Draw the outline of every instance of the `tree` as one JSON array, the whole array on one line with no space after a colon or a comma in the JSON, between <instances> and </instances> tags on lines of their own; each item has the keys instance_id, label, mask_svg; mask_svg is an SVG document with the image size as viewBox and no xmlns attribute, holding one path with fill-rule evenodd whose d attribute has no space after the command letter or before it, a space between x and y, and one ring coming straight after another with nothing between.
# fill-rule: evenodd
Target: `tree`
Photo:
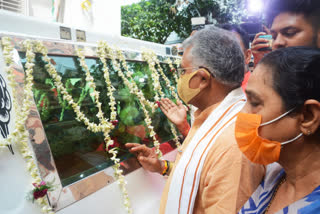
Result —
<instances>
[{"instance_id":1,"label":"tree","mask_svg":"<svg viewBox=\"0 0 320 214\"><path fill-rule=\"evenodd\" d=\"M172 31L175 31L181 38L185 38L189 36L192 30L191 25L191 18L203 16L206 17L207 24L236 23L244 16L243 12L244 3L243 5L243 0L168 0L142 0L141 2L126 6L122 6L121 11L122 20L121 21L121 27L122 35L125 36L158 43L164 43Z\"/></svg>"},{"instance_id":2,"label":"tree","mask_svg":"<svg viewBox=\"0 0 320 214\"><path fill-rule=\"evenodd\" d=\"M171 7L174 3L174 1L162 0L142 0L141 2L126 6L122 6L121 11L122 20L121 21L121 27L122 35L143 40L159 43L164 43L172 31L190 32L192 27L185 23L185 18L180 15L175 14L171 11ZM182 33L183 36L186 37L188 33Z\"/></svg>"},{"instance_id":3,"label":"tree","mask_svg":"<svg viewBox=\"0 0 320 214\"><path fill-rule=\"evenodd\" d=\"M192 17L206 17L207 24L211 24L234 23L240 23L242 19L246 16L245 13L245 7L244 0L177 0L175 4L175 8L182 8L179 13L191 20Z\"/></svg>"}]
</instances>

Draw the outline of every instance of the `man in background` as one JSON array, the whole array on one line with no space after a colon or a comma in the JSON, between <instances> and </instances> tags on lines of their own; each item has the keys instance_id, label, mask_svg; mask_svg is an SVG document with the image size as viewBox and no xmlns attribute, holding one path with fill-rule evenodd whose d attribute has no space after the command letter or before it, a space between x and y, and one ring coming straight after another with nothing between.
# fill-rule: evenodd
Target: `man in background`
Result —
<instances>
[{"instance_id":1,"label":"man in background","mask_svg":"<svg viewBox=\"0 0 320 214\"><path fill-rule=\"evenodd\" d=\"M220 26L218 26L233 33L238 40L240 44L240 46L243 52L245 61L245 72L244 79L242 83L242 87L244 91L245 90L248 80L250 76L249 65L251 58L252 53L251 52L250 45L250 41L248 33L238 25L232 24L224 24Z\"/></svg>"},{"instance_id":2,"label":"man in background","mask_svg":"<svg viewBox=\"0 0 320 214\"><path fill-rule=\"evenodd\" d=\"M264 30L269 34L271 34L273 39L272 50L294 46L301 46L316 47L320 48L320 0L271 0L267 9L267 19L271 26L270 30L266 29ZM266 33L262 32L256 35L251 47L252 53L254 57L254 64L257 65L264 55L271 51L261 51L262 48L270 48L268 40L258 37L261 35L265 35Z\"/></svg>"}]
</instances>

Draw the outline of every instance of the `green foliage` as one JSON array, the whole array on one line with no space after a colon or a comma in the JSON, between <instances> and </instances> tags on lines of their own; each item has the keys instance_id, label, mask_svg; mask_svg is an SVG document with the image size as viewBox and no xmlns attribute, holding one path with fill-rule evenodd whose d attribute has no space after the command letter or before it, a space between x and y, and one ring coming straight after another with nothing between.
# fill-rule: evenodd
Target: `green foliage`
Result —
<instances>
[{"instance_id":1,"label":"green foliage","mask_svg":"<svg viewBox=\"0 0 320 214\"><path fill-rule=\"evenodd\" d=\"M193 17L197 17L199 16L206 17L207 23L208 24L239 23L240 23L242 19L246 16L245 11L245 0L196 0L192 1L188 1L188 3L180 3L180 7L184 8L179 12L189 19ZM176 5L179 6L179 4Z\"/></svg>"},{"instance_id":2,"label":"green foliage","mask_svg":"<svg viewBox=\"0 0 320 214\"><path fill-rule=\"evenodd\" d=\"M174 3L174 1L166 0L142 0L141 2L126 6L122 6L121 11L122 20L121 21L121 25L122 35L125 36L148 41L159 43L164 43L172 31L176 31L180 36L187 37L191 31L191 25L189 25L186 19L182 15L176 14L171 10Z\"/></svg>"},{"instance_id":3,"label":"green foliage","mask_svg":"<svg viewBox=\"0 0 320 214\"><path fill-rule=\"evenodd\" d=\"M104 151L105 147L104 138L102 133L94 133L88 130L84 124L75 120L75 114L72 108L63 98L60 91L57 90L52 79L48 74L45 68L46 63L42 60L42 56L37 54L35 59L34 76L34 83L33 87L34 97L44 130L60 176L64 185L67 185L81 178L80 175L88 175L96 172L104 167L112 165L112 162ZM144 143L151 147L153 143L145 126L144 120L145 116L141 108L138 98L130 93L130 91L126 86L113 68L111 60L107 61L111 81L113 86L117 90L113 93L117 103L118 123L110 135L116 144L119 150L119 158L122 160L128 157L129 153L125 148L124 144L128 142ZM99 123L98 119L96 115L98 112L93 98L90 94L92 90L86 81L85 71L81 68L80 63L77 57L70 56L66 57L58 56L50 56L58 72L62 79L62 82L68 92L78 104L81 110L91 122ZM132 77L142 91L147 100L154 101L155 91L154 93L152 77L148 65L146 62L127 61L128 67L133 73ZM93 58L87 58L85 61L88 66L96 84L96 88L100 93L100 101L102 104L102 109L106 117L110 116L109 97L104 77L103 68L102 64L99 59ZM150 113L152 120L152 124L160 142L166 142L173 138L167 118L163 114L159 108L154 114ZM168 65L162 65L164 71L172 82L174 81ZM26 61L24 52L20 52L20 57L24 66ZM171 92L166 89L164 92L168 98L172 99ZM163 88L166 88L162 79Z\"/></svg>"},{"instance_id":4,"label":"green foliage","mask_svg":"<svg viewBox=\"0 0 320 214\"><path fill-rule=\"evenodd\" d=\"M121 11L122 20L121 21L121 27L122 35L125 36L158 43L164 43L170 34L170 33L174 31L182 38L187 38L191 33L191 17L206 17L207 24L238 23L240 23L243 17L245 17L244 0L204 0L184 1L180 0L176 2L172 0L142 0L141 2L126 6L122 6Z\"/></svg>"}]
</instances>

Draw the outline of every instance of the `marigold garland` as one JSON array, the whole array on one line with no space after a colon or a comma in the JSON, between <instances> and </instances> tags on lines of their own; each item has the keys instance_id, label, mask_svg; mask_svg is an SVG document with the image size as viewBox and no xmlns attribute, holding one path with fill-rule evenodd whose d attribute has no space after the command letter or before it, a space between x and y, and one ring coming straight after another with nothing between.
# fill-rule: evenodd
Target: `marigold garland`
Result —
<instances>
[{"instance_id":1,"label":"marigold garland","mask_svg":"<svg viewBox=\"0 0 320 214\"><path fill-rule=\"evenodd\" d=\"M36 162L34 158L28 143L29 138L29 134L25 127L25 123L28 117L29 113L32 103L33 94L32 90L33 80L32 71L33 73L34 60L35 56L32 50L32 43L28 40L23 41L23 46L26 50L26 57L27 61L25 66L26 68L25 74L24 97L21 108L20 109L16 101L14 101L14 108L16 113L15 126L15 130L11 134L10 138L9 143L15 143L18 147L21 153L27 164L27 169L30 174L32 178L32 183L40 183L42 182L39 171L36 165ZM2 46L3 48L5 61L7 66L8 78L10 82L10 87L15 86L12 88L14 100L17 98L17 93L15 88L16 84L15 81L15 77L13 73L13 62L12 53L13 47L9 38L3 36L2 41ZM41 212L48 214L54 214L46 198L44 197L39 197L36 201L41 208Z\"/></svg>"}]
</instances>

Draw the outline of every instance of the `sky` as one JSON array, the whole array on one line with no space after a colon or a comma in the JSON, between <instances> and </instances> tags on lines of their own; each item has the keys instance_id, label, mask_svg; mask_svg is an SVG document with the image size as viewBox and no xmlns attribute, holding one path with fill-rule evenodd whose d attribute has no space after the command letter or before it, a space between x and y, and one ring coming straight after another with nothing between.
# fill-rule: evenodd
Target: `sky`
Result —
<instances>
[{"instance_id":1,"label":"sky","mask_svg":"<svg viewBox=\"0 0 320 214\"><path fill-rule=\"evenodd\" d=\"M119 4L124 5L128 5L134 3L136 3L142 0L121 0L121 3Z\"/></svg>"}]
</instances>

